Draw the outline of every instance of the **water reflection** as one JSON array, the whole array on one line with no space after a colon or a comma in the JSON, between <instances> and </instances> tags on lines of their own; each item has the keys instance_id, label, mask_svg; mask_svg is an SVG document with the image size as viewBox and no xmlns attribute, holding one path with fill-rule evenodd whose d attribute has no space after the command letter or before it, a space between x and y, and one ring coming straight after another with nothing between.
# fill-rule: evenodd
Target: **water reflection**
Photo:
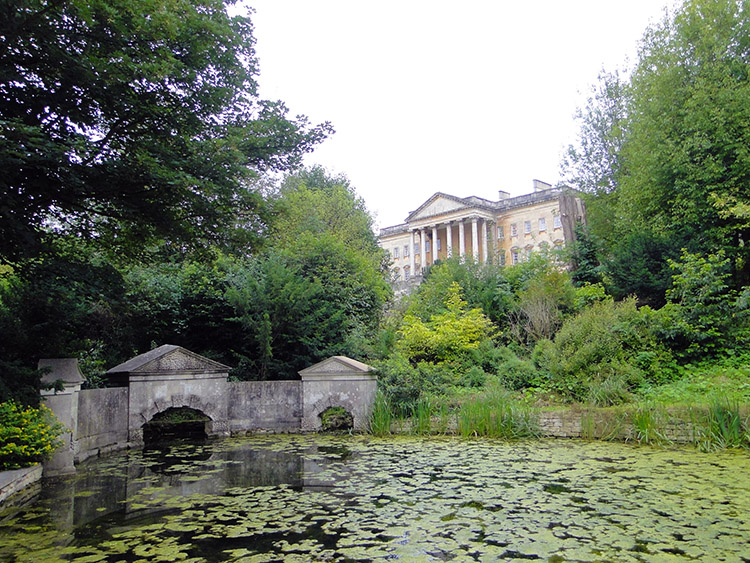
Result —
<instances>
[{"instance_id":1,"label":"water reflection","mask_svg":"<svg viewBox=\"0 0 750 563\"><path fill-rule=\"evenodd\" d=\"M659 450L620 444L549 441L518 443L448 439L374 439L363 437L271 436L198 443L173 443L163 451L129 452L81 464L77 475L46 482L41 498L26 507L6 509L0 516L0 560L21 561L167 561L185 558L194 561L278 561L465 560L538 559L548 561L639 561L660 559L739 560L749 552L750 459L745 451L707 455L688 450Z\"/></svg>"}]
</instances>

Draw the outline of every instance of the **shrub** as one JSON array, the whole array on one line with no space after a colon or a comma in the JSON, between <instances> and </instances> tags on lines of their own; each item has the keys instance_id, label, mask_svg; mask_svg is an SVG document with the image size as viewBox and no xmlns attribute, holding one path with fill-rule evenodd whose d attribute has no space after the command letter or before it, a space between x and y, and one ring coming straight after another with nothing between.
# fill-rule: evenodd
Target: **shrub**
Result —
<instances>
[{"instance_id":1,"label":"shrub","mask_svg":"<svg viewBox=\"0 0 750 563\"><path fill-rule=\"evenodd\" d=\"M705 258L683 250L680 261L669 261L669 266L675 273L672 277L672 286L666 293L668 302L658 313L662 318L660 335L684 358L694 360L726 353L727 349L744 350L750 337L750 312L747 306L747 292L739 293L730 287L731 267L730 260L725 258L723 253L710 254Z\"/></svg>"},{"instance_id":2,"label":"shrub","mask_svg":"<svg viewBox=\"0 0 750 563\"><path fill-rule=\"evenodd\" d=\"M51 455L55 449L62 443L59 438L65 428L56 421L52 412L42 404L39 408L23 407L11 400L0 404L0 469L4 470L21 468L41 461Z\"/></svg>"},{"instance_id":3,"label":"shrub","mask_svg":"<svg viewBox=\"0 0 750 563\"><path fill-rule=\"evenodd\" d=\"M353 419L352 414L347 411L344 407L338 406L328 408L320 414L322 430L325 431L345 431L353 428Z\"/></svg>"},{"instance_id":4,"label":"shrub","mask_svg":"<svg viewBox=\"0 0 750 563\"><path fill-rule=\"evenodd\" d=\"M550 384L553 390L570 399L579 400L587 399L592 390L599 396L597 400L620 402L626 399L628 394L644 382L659 383L670 380L676 372L674 359L670 353L655 337L651 321L651 309L638 310L633 298L619 303L608 300L597 303L577 316L568 320L559 331L552 344L542 341L533 355L538 364L550 374Z\"/></svg>"}]
</instances>

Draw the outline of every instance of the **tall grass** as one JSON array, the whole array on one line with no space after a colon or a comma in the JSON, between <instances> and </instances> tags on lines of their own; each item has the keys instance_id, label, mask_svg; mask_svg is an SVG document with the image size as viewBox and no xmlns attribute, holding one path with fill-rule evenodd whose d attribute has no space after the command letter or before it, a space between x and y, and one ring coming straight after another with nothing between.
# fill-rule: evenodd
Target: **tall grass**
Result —
<instances>
[{"instance_id":1,"label":"tall grass","mask_svg":"<svg viewBox=\"0 0 750 563\"><path fill-rule=\"evenodd\" d=\"M531 437L537 437L541 435L538 418L530 409L512 400L506 391L496 389L491 389L484 393L473 397L462 404L458 413L458 430L463 437L482 436L512 439Z\"/></svg>"},{"instance_id":2,"label":"tall grass","mask_svg":"<svg viewBox=\"0 0 750 563\"><path fill-rule=\"evenodd\" d=\"M640 443L651 444L661 444L668 443L669 439L666 434L666 428L669 422L669 418L664 408L654 404L649 403L638 405L631 415L631 420L634 438Z\"/></svg>"},{"instance_id":3,"label":"tall grass","mask_svg":"<svg viewBox=\"0 0 750 563\"><path fill-rule=\"evenodd\" d=\"M697 445L702 451L714 451L727 448L750 448L750 424L747 419L743 420L738 402L725 399L720 399L710 404L705 414L694 421L695 429L695 437Z\"/></svg>"},{"instance_id":4,"label":"tall grass","mask_svg":"<svg viewBox=\"0 0 750 563\"><path fill-rule=\"evenodd\" d=\"M419 435L424 435L431 434L432 428L432 417L435 406L432 400L428 397L421 398L414 404L412 416L412 432Z\"/></svg>"},{"instance_id":5,"label":"tall grass","mask_svg":"<svg viewBox=\"0 0 750 563\"><path fill-rule=\"evenodd\" d=\"M370 419L370 432L377 436L384 436L391 433L392 415L392 409L390 401L386 395L378 389Z\"/></svg>"}]
</instances>

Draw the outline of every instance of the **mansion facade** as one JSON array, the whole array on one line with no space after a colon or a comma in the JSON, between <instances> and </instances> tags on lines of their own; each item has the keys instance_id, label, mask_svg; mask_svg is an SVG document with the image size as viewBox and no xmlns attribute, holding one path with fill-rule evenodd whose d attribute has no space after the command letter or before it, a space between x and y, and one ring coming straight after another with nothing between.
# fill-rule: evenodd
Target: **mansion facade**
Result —
<instances>
[{"instance_id":1,"label":"mansion facade","mask_svg":"<svg viewBox=\"0 0 750 563\"><path fill-rule=\"evenodd\" d=\"M534 192L513 198L506 192L500 191L498 202L473 196L462 198L438 192L407 217L405 223L382 229L379 238L379 245L390 253L394 281L405 282L421 276L424 267L453 256L472 257L474 261L514 264L527 258L532 252L546 249L561 248L573 239L576 222L586 223L584 203L572 190L553 187L549 184L534 179Z\"/></svg>"}]
</instances>

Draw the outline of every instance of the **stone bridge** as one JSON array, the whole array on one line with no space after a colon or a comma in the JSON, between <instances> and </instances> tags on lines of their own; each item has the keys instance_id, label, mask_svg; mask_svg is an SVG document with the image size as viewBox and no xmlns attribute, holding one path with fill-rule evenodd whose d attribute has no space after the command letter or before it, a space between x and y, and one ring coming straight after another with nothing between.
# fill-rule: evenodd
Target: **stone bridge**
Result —
<instances>
[{"instance_id":1,"label":"stone bridge","mask_svg":"<svg viewBox=\"0 0 750 563\"><path fill-rule=\"evenodd\" d=\"M108 370L107 375L114 387L81 391L82 378L76 360L64 359L41 360L39 365L48 368L44 383L62 379L66 389L61 392L44 392L46 403L71 432L65 435L66 443L45 466L46 475L74 471L74 463L106 451L143 445L144 426L158 414L172 408L188 407L204 414L209 420L204 427L208 436L225 436L259 432L284 432L315 431L321 428L321 415L328 407L343 406L352 416L355 430L366 430L375 398L377 380L369 365L341 356L334 356L299 372L302 380L291 381L235 382L228 380L229 367L178 346L164 345Z\"/></svg>"}]
</instances>

